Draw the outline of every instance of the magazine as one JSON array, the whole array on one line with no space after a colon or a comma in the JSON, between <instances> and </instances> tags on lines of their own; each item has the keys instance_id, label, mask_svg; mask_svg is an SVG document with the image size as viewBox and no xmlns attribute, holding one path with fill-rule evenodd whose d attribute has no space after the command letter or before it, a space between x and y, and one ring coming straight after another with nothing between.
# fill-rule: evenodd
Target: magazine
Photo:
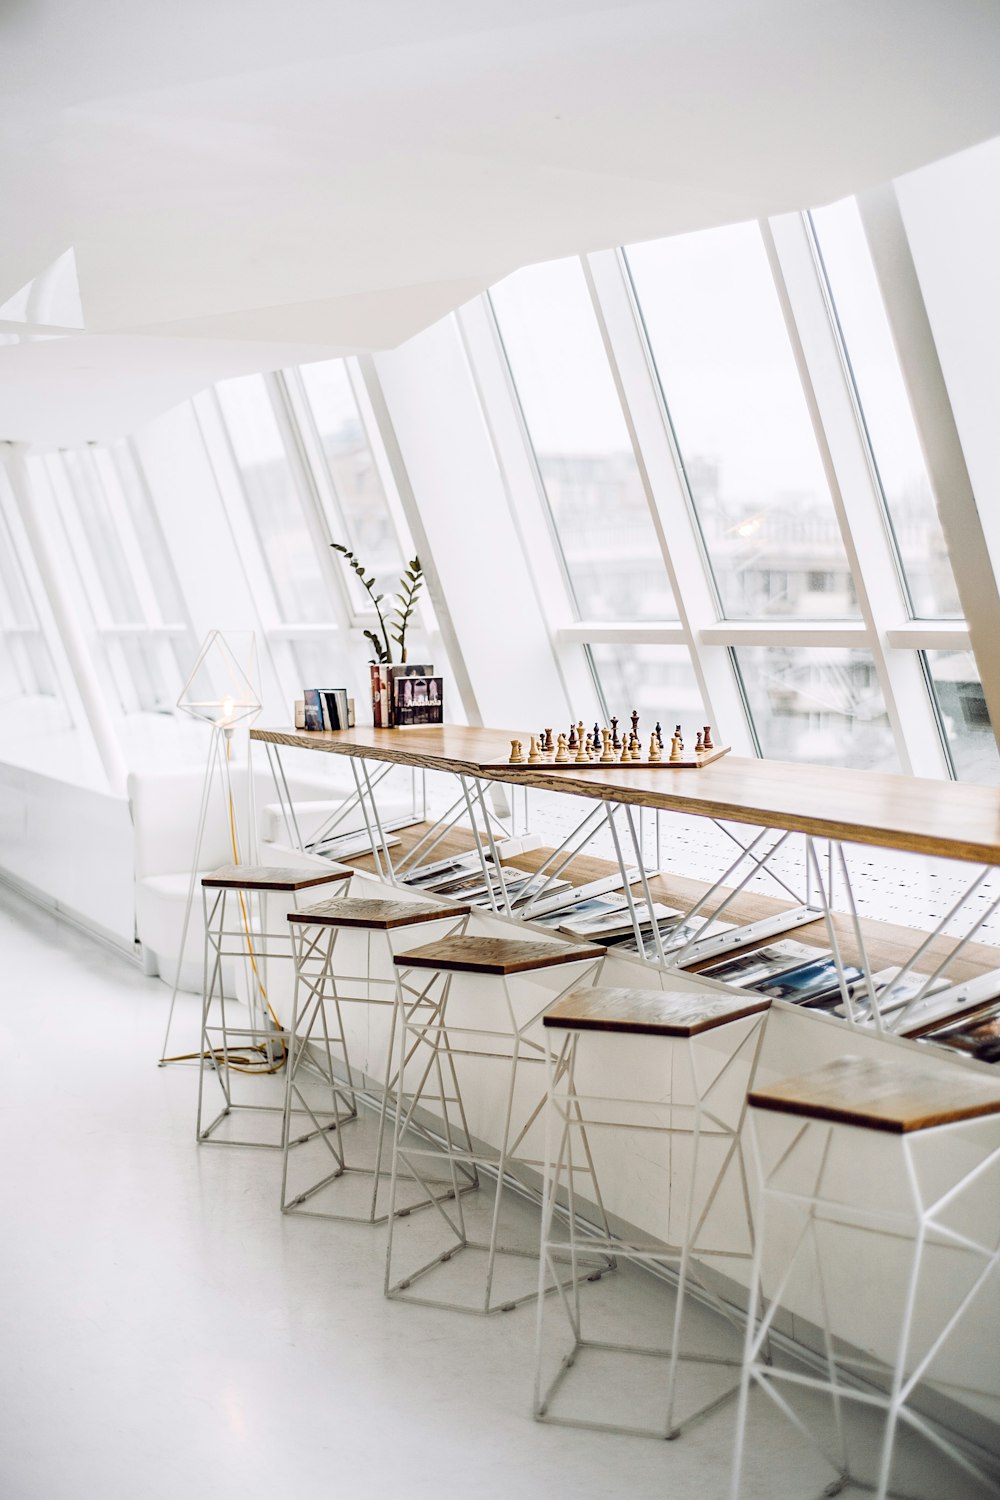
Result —
<instances>
[{"instance_id":1,"label":"magazine","mask_svg":"<svg viewBox=\"0 0 1000 1500\"><path fill-rule=\"evenodd\" d=\"M1000 1063L1000 1004L994 1004L967 1017L957 1024L953 1022L928 1031L917 1040L923 1043L932 1043L988 1063Z\"/></svg>"},{"instance_id":2,"label":"magazine","mask_svg":"<svg viewBox=\"0 0 1000 1500\"><path fill-rule=\"evenodd\" d=\"M738 987L745 987L759 983L769 977L778 975L798 966L804 961L829 956L827 952L793 941L781 941L731 957L699 971L699 975Z\"/></svg>"},{"instance_id":3,"label":"magazine","mask_svg":"<svg viewBox=\"0 0 1000 1500\"><path fill-rule=\"evenodd\" d=\"M817 1008L841 1001L840 978L836 964L831 956L821 956L811 961L751 986L756 991L769 997ZM853 966L844 966L844 978L849 986L863 977L861 970Z\"/></svg>"},{"instance_id":4,"label":"magazine","mask_svg":"<svg viewBox=\"0 0 1000 1500\"><path fill-rule=\"evenodd\" d=\"M701 921L697 918L694 922L679 921L669 922L659 926L660 944L665 954L683 947L697 935L699 940L710 938L732 930L732 924L721 922L709 922L701 932ZM605 945L622 952L638 953L640 949L634 934L619 938L605 939ZM651 923L642 928L643 945L642 953L645 958L657 958L657 946Z\"/></svg>"}]
</instances>

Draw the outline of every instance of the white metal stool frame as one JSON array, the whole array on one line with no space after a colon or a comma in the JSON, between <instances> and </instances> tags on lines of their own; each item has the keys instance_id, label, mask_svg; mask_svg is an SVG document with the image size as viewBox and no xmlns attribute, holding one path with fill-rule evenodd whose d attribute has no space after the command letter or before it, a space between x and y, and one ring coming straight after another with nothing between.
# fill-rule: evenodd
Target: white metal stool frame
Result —
<instances>
[{"instance_id":1,"label":"white metal stool frame","mask_svg":"<svg viewBox=\"0 0 1000 1500\"><path fill-rule=\"evenodd\" d=\"M364 928L330 923L310 924L303 917L289 921L296 965L296 983L288 1041L281 1209L283 1213L337 1221L378 1225L387 1222L390 1210L378 1213L379 1186L391 1178L391 1170L383 1166L391 1099L395 1103L398 1081L396 1036L400 1016L408 1018L436 1003L427 999L428 983L420 989L404 983L393 963L393 978L372 978L372 938L382 938L391 964L396 956L392 938L396 931L412 942L413 926L431 927L450 922L446 934L464 933L469 919L468 907L460 917L438 917L432 922L420 915L420 907L414 903L414 922L392 928ZM358 1004L392 1008L389 1037L385 1055L384 1084L373 1092L356 1082L344 1031L341 1005ZM349 1164L342 1134L325 1128L296 1081L301 1067L317 1072L331 1088L331 1106L337 1126L356 1117L358 1100L378 1113L378 1130L374 1162L370 1167ZM348 1173L372 1177L372 1192L367 1214L354 1214L304 1207L318 1192ZM319 1135L334 1161L332 1170L302 1190L288 1196L289 1148ZM365 932L368 950L367 973L361 976L335 972L337 939L343 931ZM290 1117L296 1110L292 1097L299 1099L299 1111L308 1115L315 1129L296 1140L291 1139ZM405 1216L432 1203L430 1198L394 1209L397 1216ZM340 1049L344 1071L338 1079L330 1043ZM345 1092L353 1106L341 1121L338 1101ZM460 1191L472 1190L479 1184L474 1169ZM332 1006L337 1030L331 1032L326 1007ZM365 986L365 992L355 994L340 988L346 985ZM433 1185L446 1188L445 1198L451 1197L452 1185L438 1181ZM386 999L372 993L373 988L389 990ZM420 1043L415 1041L403 1067ZM319 1061L314 1053L317 1046L322 1051Z\"/></svg>"},{"instance_id":2,"label":"white metal stool frame","mask_svg":"<svg viewBox=\"0 0 1000 1500\"><path fill-rule=\"evenodd\" d=\"M836 1476L822 1493L833 1496L849 1486L870 1491L880 1500L896 1492L889 1489L897 1432L904 1421L958 1465L1000 1495L1000 1470L989 1471L949 1432L907 1404L914 1390L1000 1261L1000 1233L996 1244L983 1244L943 1223L938 1217L1000 1160L1000 1141L956 1182L925 1202L913 1156L911 1133L898 1135L913 1214L869 1209L823 1193L834 1130L864 1131L864 1126L820 1118L786 1116L793 1137L769 1171L763 1170L756 1115L751 1099L750 1130L761 1186L746 1341L737 1418L730 1500L739 1500L750 1386L756 1382L793 1424L829 1462ZM913 1239L913 1255L905 1290L903 1316L892 1366L854 1353L836 1355L816 1224L824 1221ZM781 1368L761 1358L762 1350L794 1268L807 1243L813 1248L820 1291L825 1376ZM938 1241L977 1256L983 1261L978 1275L924 1353L912 1366L910 1349L923 1254L936 1235ZM886 1421L875 1484L852 1475L842 1408L847 1401L884 1409ZM766 1250L766 1207L775 1199L802 1209L802 1225L773 1295L763 1312L762 1270ZM830 1453L792 1408L776 1386L781 1382L830 1394L839 1453ZM825 1133L812 1194L783 1189L778 1183L801 1144L816 1132ZM982 1130L982 1116L915 1130L922 1139ZM887 1391L865 1379L889 1376ZM1000 1115L992 1116L1000 1138ZM759 1304L762 1308L760 1321L752 1320Z\"/></svg>"},{"instance_id":3,"label":"white metal stool frame","mask_svg":"<svg viewBox=\"0 0 1000 1500\"><path fill-rule=\"evenodd\" d=\"M511 1136L514 1098L518 1069L526 1063L543 1064L546 1047L534 1037L545 1010L581 983L580 973L524 1021L518 1022L506 974L484 976L501 981L509 1025L508 1030L449 1025L446 1012L455 975L466 970L430 969L428 987L440 983L439 1006L430 1018L406 1017L400 1027L400 1057L414 1055L408 1037L429 1048L430 1058L407 1108L404 1097L402 1067L399 1071L390 1192L390 1213L384 1289L386 1298L482 1316L510 1311L556 1289L552 1286L499 1302L493 1302L493 1282L498 1254L537 1259L537 1252L499 1243L500 1216L504 1191L514 1185L523 1196L538 1198L527 1185L512 1177L511 1168L517 1165L542 1168L545 1163L518 1157L516 1152L545 1105L543 1092L512 1141ZM440 1163L443 1151L403 1143L432 1067L439 1068L442 1053L446 1056L460 1097L455 1059L462 1056L485 1058L508 1065L508 1076L502 1138L498 1149L477 1148L461 1115L462 1143L457 1143L447 1110L443 1119L443 1147L454 1181L457 1167L487 1168L497 1181L488 1241L469 1239L460 1193L452 1192L453 1214L430 1191L429 1195L455 1241L452 1246L395 1281L392 1277L393 1245L393 1211L401 1162L424 1187L430 1187L413 1158L431 1158ZM476 1306L447 1299L407 1295L412 1284L465 1250L485 1251L487 1258L482 1305ZM604 955L577 960L570 967L595 977L604 962ZM584 1274L594 1277L614 1268L614 1256L604 1255L599 1266L589 1266ZM492 1041L511 1050L488 1051L471 1043ZM603 1218L599 1188L594 1177L594 1194ZM398 957L396 961L404 975L410 972Z\"/></svg>"},{"instance_id":4,"label":"white metal stool frame","mask_svg":"<svg viewBox=\"0 0 1000 1500\"><path fill-rule=\"evenodd\" d=\"M223 885L202 884L204 923L204 971L196 1126L196 1139L199 1144L263 1150L284 1150L286 1125L284 1105L236 1101L231 1076L240 1066L230 1055L241 1046L260 1049L277 1071L284 1057L287 1066L288 1030L272 1024L263 1002L266 991L268 960L290 961L293 956L287 932L266 932L262 915L266 898L284 895L296 907L301 891L238 884L240 866L235 866L231 882ZM213 1134L225 1119L237 1112L277 1114L282 1117L281 1137L276 1141L219 1138ZM249 1025L235 1027L228 1022L222 962L226 958L242 958L248 973ZM205 1077L212 1071L222 1093L223 1107L212 1121L204 1125ZM332 871L327 878L304 885L302 890L315 896L317 886L349 881L354 871ZM228 898L234 896L240 915L235 926L226 927ZM216 999L219 1005L219 1021L211 1021L211 1006ZM336 1118L322 1129L339 1129ZM252 880L251 867L247 867L247 878Z\"/></svg>"},{"instance_id":5,"label":"white metal stool frame","mask_svg":"<svg viewBox=\"0 0 1000 1500\"><path fill-rule=\"evenodd\" d=\"M731 1054L708 1080L696 1063L699 1037L612 1027L578 1027L548 1017L544 1026L547 1040L556 1029L566 1032L558 1046L547 1046L546 1175L541 1237L540 1280L551 1272L573 1337L573 1347L543 1390L544 1308L539 1300L536 1340L533 1414L538 1421L595 1431L672 1440L738 1394L740 1381L677 1424L674 1417L679 1362L742 1367L740 1357L686 1352L681 1349L684 1308L689 1282L698 1285L700 1298L742 1333L743 1317L708 1287L691 1265L698 1255L750 1261L754 1249L754 1227L742 1140L747 1105L745 1092L735 1123L728 1123L712 1109L712 1097L739 1059L746 1063L752 1081L760 1055L768 1005L736 1010L740 1002L677 991L681 1002L734 1013L710 1029L716 1041L722 1028L733 1031ZM691 1135L693 1143L683 1241L678 1245L625 1239L609 1233L605 1240L588 1234L585 1250L604 1249L638 1265L660 1268L677 1261L676 1301L669 1349L586 1338L577 1263L579 1218L575 1202L575 1176L582 1168L573 1159L573 1132L585 1137L586 1130L637 1131ZM645 1356L668 1361L664 1424L659 1427L618 1424L551 1414L550 1404L583 1351L588 1349ZM645 1035L680 1051L687 1063L693 1103L674 1102L673 1068L668 1099L651 1100L577 1094L576 1057L583 1036L598 1040L608 1035ZM750 1247L749 1252L698 1245L698 1240L734 1157L738 1165ZM729 1142L696 1221L694 1217L701 1141L715 1137ZM568 1242L551 1238L561 1190L566 1194ZM635 1124L636 1111L645 1106L659 1114L668 1109L671 1123ZM600 1119L585 1113L593 1105L623 1109L632 1117L626 1120ZM569 1251L572 1275L565 1285L558 1277L557 1258ZM675 1111L691 1122L683 1126L672 1123Z\"/></svg>"}]
</instances>

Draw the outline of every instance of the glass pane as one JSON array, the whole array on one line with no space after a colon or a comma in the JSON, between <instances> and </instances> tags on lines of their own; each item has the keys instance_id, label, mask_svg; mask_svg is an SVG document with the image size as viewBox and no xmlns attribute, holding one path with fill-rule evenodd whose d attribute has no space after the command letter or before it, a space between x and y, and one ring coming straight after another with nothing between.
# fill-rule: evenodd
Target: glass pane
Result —
<instances>
[{"instance_id":1,"label":"glass pane","mask_svg":"<svg viewBox=\"0 0 1000 1500\"><path fill-rule=\"evenodd\" d=\"M222 382L215 387L243 482L247 503L259 537L261 553L271 579L281 615L286 622L320 623L331 619L331 605L302 506L264 381L259 375Z\"/></svg>"},{"instance_id":2,"label":"glass pane","mask_svg":"<svg viewBox=\"0 0 1000 1500\"><path fill-rule=\"evenodd\" d=\"M759 229L753 222L629 247L627 259L726 618L789 616L818 619L859 616L851 575Z\"/></svg>"},{"instance_id":3,"label":"glass pane","mask_svg":"<svg viewBox=\"0 0 1000 1500\"><path fill-rule=\"evenodd\" d=\"M899 769L894 742L871 653L863 649L842 648L744 647L733 652L764 757L892 771Z\"/></svg>"},{"instance_id":4,"label":"glass pane","mask_svg":"<svg viewBox=\"0 0 1000 1500\"><path fill-rule=\"evenodd\" d=\"M331 517L331 540L345 543L357 554L369 574L376 575L376 591L391 595L397 591L403 567L403 556L382 483L367 439L344 360L334 360L300 367L299 371L325 455L329 476L347 535L341 535L339 519ZM370 609L370 604L353 573L346 572L358 609Z\"/></svg>"},{"instance_id":5,"label":"glass pane","mask_svg":"<svg viewBox=\"0 0 1000 1500\"><path fill-rule=\"evenodd\" d=\"M117 624L139 624L144 622L144 615L120 535L108 506L92 452L67 451L49 458L50 465L62 465L72 496L72 501L85 534L89 557L111 621ZM98 601L92 597L92 589L88 588L89 601L98 619L102 616ZM62 502L62 492L58 484L54 489L58 499ZM82 575L86 580L90 569L84 569Z\"/></svg>"},{"instance_id":6,"label":"glass pane","mask_svg":"<svg viewBox=\"0 0 1000 1500\"><path fill-rule=\"evenodd\" d=\"M103 465L101 472L108 484L117 484L132 522L138 544L156 594L161 619L164 623L177 624L185 622L185 611L181 594L162 532L145 480L129 442L121 441L108 450L111 461Z\"/></svg>"},{"instance_id":7,"label":"glass pane","mask_svg":"<svg viewBox=\"0 0 1000 1500\"><path fill-rule=\"evenodd\" d=\"M938 714L947 739L957 779L992 784L1000 783L1000 759L973 652L966 650L948 651L936 650L924 654Z\"/></svg>"},{"instance_id":8,"label":"glass pane","mask_svg":"<svg viewBox=\"0 0 1000 1500\"><path fill-rule=\"evenodd\" d=\"M885 499L892 532L910 595L912 613L919 618L960 617L962 612L921 448L856 202L852 197L811 215Z\"/></svg>"},{"instance_id":9,"label":"glass pane","mask_svg":"<svg viewBox=\"0 0 1000 1500\"><path fill-rule=\"evenodd\" d=\"M622 412L580 264L574 259L532 267L507 278L489 293L539 467L578 618L602 620L674 619L677 613Z\"/></svg>"},{"instance_id":10,"label":"glass pane","mask_svg":"<svg viewBox=\"0 0 1000 1500\"><path fill-rule=\"evenodd\" d=\"M640 733L648 735L660 721L664 735L671 733L679 721L687 738L689 730L691 742L705 720L702 699L686 648L657 645L631 645L593 644L589 649L607 708L608 724L613 715L622 727L629 727L631 711L636 710L640 716Z\"/></svg>"}]
</instances>

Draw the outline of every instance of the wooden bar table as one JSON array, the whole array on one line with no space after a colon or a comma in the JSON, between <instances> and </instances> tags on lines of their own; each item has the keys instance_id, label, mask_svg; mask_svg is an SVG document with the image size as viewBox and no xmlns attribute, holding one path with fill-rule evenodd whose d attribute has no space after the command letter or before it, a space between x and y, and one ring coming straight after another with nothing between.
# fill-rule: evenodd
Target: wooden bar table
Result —
<instances>
[{"instance_id":1,"label":"wooden bar table","mask_svg":"<svg viewBox=\"0 0 1000 1500\"><path fill-rule=\"evenodd\" d=\"M722 935L696 937L668 956L661 948L655 922L652 961L667 969L710 958L815 920L824 918L850 1018L898 1031L937 1014L959 1013L1000 991L1000 971L976 975L930 993L946 974L948 961L937 962L941 935L1000 862L1000 788L931 780L893 774L726 756L698 769L588 765L504 764L512 738L528 739L523 731L445 725L440 726L312 732L285 728L253 728L251 738L266 745L273 769L284 747L349 757L373 846L382 851L377 874L396 879L378 812L371 767L400 766L453 775L461 788L460 800L475 832L477 809L485 827L475 842L495 872L503 868L484 789L494 782L587 799L596 805L579 826L589 839L600 827L610 828L626 896L640 937L640 909L629 888L639 883L643 899L652 908L646 865L635 829L634 808L691 815L757 830L745 844L726 828L741 853L692 906L685 916L702 933L759 872L773 873L768 862L792 834L804 837L808 887L803 901L770 919L742 924ZM966 890L931 934L919 934L911 964L902 964L901 980L928 954L935 967L925 987L886 1018L871 982L872 968L843 845L847 844L963 862L973 867ZM839 883L854 935L858 961L869 985L868 1003L855 1007L848 998L842 949L832 903L834 885ZM960 957L1000 900L980 900L968 928L951 949L950 962ZM495 908L512 915L503 888Z\"/></svg>"}]
</instances>

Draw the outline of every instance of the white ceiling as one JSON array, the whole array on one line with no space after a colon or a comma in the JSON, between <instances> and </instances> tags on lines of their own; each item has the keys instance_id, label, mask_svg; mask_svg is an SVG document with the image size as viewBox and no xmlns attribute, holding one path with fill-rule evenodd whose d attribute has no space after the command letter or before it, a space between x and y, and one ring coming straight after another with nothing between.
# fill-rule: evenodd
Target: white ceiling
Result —
<instances>
[{"instance_id":1,"label":"white ceiling","mask_svg":"<svg viewBox=\"0 0 1000 1500\"><path fill-rule=\"evenodd\" d=\"M513 268L553 257L824 202L1000 133L1000 5L987 0L667 0L638 4L572 0L111 0L3 0L0 20L0 438L67 444L128 431L217 377L399 343Z\"/></svg>"}]
</instances>

